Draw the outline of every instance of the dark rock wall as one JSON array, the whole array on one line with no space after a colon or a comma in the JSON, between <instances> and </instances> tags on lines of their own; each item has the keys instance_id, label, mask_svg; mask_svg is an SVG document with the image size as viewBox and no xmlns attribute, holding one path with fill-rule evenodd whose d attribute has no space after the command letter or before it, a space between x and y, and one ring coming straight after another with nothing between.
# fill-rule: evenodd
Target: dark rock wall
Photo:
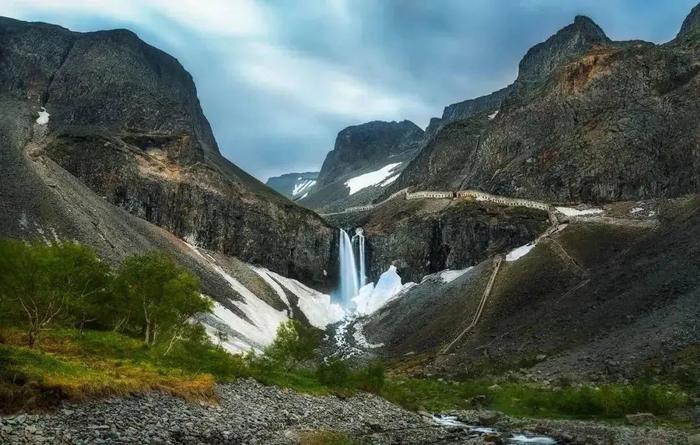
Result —
<instances>
[{"instance_id":1,"label":"dark rock wall","mask_svg":"<svg viewBox=\"0 0 700 445\"><path fill-rule=\"evenodd\" d=\"M492 255L504 253L529 242L545 231L548 225L546 213L529 209L482 205L469 202L460 202L434 213L406 210L384 215L381 221L376 217L366 223L368 260L368 275L373 281L392 264L397 267L403 282L419 282L426 275L446 269L462 269L476 264Z\"/></svg>"},{"instance_id":2,"label":"dark rock wall","mask_svg":"<svg viewBox=\"0 0 700 445\"><path fill-rule=\"evenodd\" d=\"M310 282L322 283L334 280L336 234L319 216L290 202L241 170L220 155L210 127L202 112L191 77L174 58L144 43L127 30L75 33L56 26L0 19L0 94L27 101L35 107L45 106L51 114L45 153L107 200L190 241L270 268L280 273Z\"/></svg>"}]
</instances>

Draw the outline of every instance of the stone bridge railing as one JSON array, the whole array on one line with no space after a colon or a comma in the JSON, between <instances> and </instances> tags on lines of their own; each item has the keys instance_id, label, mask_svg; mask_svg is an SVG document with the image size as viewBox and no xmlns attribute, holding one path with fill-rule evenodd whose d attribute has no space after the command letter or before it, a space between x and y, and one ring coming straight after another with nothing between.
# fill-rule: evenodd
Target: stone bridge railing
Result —
<instances>
[{"instance_id":1,"label":"stone bridge railing","mask_svg":"<svg viewBox=\"0 0 700 445\"><path fill-rule=\"evenodd\" d=\"M479 201L484 201L512 207L526 207L549 211L553 208L550 204L542 202L520 198L511 198L492 194L476 190L469 189L458 191L422 191L411 193L406 193L406 199L423 199L427 198L442 199L470 198Z\"/></svg>"},{"instance_id":2,"label":"stone bridge railing","mask_svg":"<svg viewBox=\"0 0 700 445\"><path fill-rule=\"evenodd\" d=\"M490 202L511 207L524 207L538 209L550 212L555 208L547 203L520 198L511 198L492 194L476 190L446 191L426 191L408 192L406 188L391 195L386 199L378 203L360 206L350 207L338 212L321 214L321 216L328 216L349 213L368 211L380 206L391 200L403 195L406 200L425 199L450 199L469 198L478 201Z\"/></svg>"}]
</instances>

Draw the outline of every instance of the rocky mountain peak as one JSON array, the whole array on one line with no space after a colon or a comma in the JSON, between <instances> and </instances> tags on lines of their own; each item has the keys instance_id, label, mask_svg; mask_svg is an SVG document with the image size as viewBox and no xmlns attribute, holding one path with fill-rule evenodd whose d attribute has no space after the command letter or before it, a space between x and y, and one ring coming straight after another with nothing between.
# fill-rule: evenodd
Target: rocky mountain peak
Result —
<instances>
[{"instance_id":1,"label":"rocky mountain peak","mask_svg":"<svg viewBox=\"0 0 700 445\"><path fill-rule=\"evenodd\" d=\"M533 81L543 78L553 71L556 67L596 45L606 43L610 41L604 32L593 20L586 16L579 15L575 17L574 22L563 28L545 41L534 46L528 51L520 63L518 81Z\"/></svg>"},{"instance_id":2,"label":"rocky mountain peak","mask_svg":"<svg viewBox=\"0 0 700 445\"><path fill-rule=\"evenodd\" d=\"M385 159L390 156L417 150L424 136L423 130L411 121L406 120L399 122L374 121L346 128L339 132L333 150L327 155L318 178L318 183L322 185L333 181L341 176L380 159Z\"/></svg>"},{"instance_id":3,"label":"rocky mountain peak","mask_svg":"<svg viewBox=\"0 0 700 445\"><path fill-rule=\"evenodd\" d=\"M700 3L693 8L689 14L685 19L677 36L679 38L687 35L700 29Z\"/></svg>"}]
</instances>

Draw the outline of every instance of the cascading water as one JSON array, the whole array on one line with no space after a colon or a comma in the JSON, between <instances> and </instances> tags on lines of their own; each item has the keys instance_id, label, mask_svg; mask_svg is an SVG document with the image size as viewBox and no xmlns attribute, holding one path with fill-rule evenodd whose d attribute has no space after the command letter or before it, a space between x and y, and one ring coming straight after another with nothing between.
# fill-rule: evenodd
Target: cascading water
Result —
<instances>
[{"instance_id":1,"label":"cascading water","mask_svg":"<svg viewBox=\"0 0 700 445\"><path fill-rule=\"evenodd\" d=\"M359 289L358 275L351 238L343 229L340 229L339 264L340 262L340 297L344 306L349 306L353 297L357 296Z\"/></svg>"},{"instance_id":2,"label":"cascading water","mask_svg":"<svg viewBox=\"0 0 700 445\"><path fill-rule=\"evenodd\" d=\"M355 232L355 236L353 238L358 240L359 271L359 287L362 287L367 284L366 267L365 243L365 239L362 228L356 228Z\"/></svg>"}]
</instances>

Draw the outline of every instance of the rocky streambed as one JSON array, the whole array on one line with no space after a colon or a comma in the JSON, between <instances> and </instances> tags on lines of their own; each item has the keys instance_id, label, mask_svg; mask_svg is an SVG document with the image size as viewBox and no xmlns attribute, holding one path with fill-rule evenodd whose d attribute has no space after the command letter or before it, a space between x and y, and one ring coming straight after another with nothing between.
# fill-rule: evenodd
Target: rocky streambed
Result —
<instances>
[{"instance_id":1,"label":"rocky streambed","mask_svg":"<svg viewBox=\"0 0 700 445\"><path fill-rule=\"evenodd\" d=\"M252 380L241 380L233 384L219 385L216 390L220 401L217 405L190 402L161 393L153 393L114 398L78 404L66 404L51 413L17 415L0 417L0 444L282 444L303 443L315 434L331 431L343 433L359 443L380 444L473 444L496 443L508 444L529 443L550 444L554 443L687 444L689 439L681 433L646 428L612 427L583 422L519 421L485 412L463 411L446 413L453 417L409 412L374 395L362 394L346 398L331 396L314 396L262 385ZM472 426L484 421L490 424L477 428Z\"/></svg>"}]
</instances>

